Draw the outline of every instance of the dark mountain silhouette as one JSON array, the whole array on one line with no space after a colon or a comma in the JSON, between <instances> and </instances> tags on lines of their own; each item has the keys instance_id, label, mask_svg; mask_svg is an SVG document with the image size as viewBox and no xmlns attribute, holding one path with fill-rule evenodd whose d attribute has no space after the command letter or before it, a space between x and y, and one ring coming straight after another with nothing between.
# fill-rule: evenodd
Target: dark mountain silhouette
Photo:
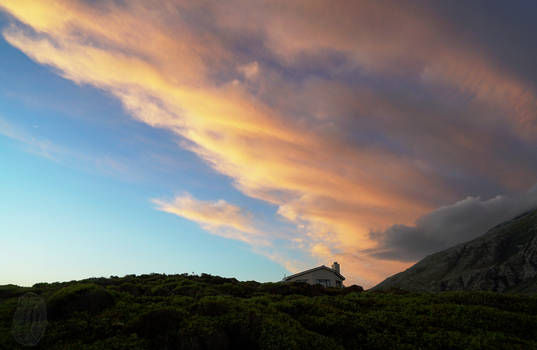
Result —
<instances>
[{"instance_id":1,"label":"dark mountain silhouette","mask_svg":"<svg viewBox=\"0 0 537 350\"><path fill-rule=\"evenodd\" d=\"M388 278L376 286L371 290L381 290L400 289L410 291L427 291L434 292L452 290L477 290L519 293L537 293L537 209L521 215L494 227L480 237L426 257L408 269Z\"/></svg>"}]
</instances>

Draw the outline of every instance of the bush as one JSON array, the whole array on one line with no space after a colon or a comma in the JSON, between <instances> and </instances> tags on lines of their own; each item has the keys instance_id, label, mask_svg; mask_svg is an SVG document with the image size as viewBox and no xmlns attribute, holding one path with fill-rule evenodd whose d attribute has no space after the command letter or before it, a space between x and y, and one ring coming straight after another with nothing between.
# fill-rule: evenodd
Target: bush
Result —
<instances>
[{"instance_id":1,"label":"bush","mask_svg":"<svg viewBox=\"0 0 537 350\"><path fill-rule=\"evenodd\" d=\"M160 334L166 334L170 332L177 331L186 316L186 312L171 308L161 308L146 312L140 315L128 328L132 331L143 337L151 337Z\"/></svg>"},{"instance_id":2,"label":"bush","mask_svg":"<svg viewBox=\"0 0 537 350\"><path fill-rule=\"evenodd\" d=\"M0 299L4 299L21 296L25 293L30 290L30 288L20 287L15 285L9 284L10 285L6 285L0 286Z\"/></svg>"},{"instance_id":3,"label":"bush","mask_svg":"<svg viewBox=\"0 0 537 350\"><path fill-rule=\"evenodd\" d=\"M82 312L97 313L114 304L114 299L108 291L102 287L94 284L76 284L62 288L51 296L48 301L48 305L49 315L52 320L68 317L75 312Z\"/></svg>"},{"instance_id":4,"label":"bush","mask_svg":"<svg viewBox=\"0 0 537 350\"><path fill-rule=\"evenodd\" d=\"M147 275L105 279L90 279L77 282L37 284L27 289L11 286L0 287L0 293L4 293L0 305L0 348L18 348L10 332L20 291L37 293L48 301L49 324L37 348L48 349L307 349L523 349L537 349L537 297L478 292L406 293L395 290L391 293L364 292L358 285L340 289L312 286L302 283L274 283L240 282L233 279L207 275Z\"/></svg>"}]
</instances>

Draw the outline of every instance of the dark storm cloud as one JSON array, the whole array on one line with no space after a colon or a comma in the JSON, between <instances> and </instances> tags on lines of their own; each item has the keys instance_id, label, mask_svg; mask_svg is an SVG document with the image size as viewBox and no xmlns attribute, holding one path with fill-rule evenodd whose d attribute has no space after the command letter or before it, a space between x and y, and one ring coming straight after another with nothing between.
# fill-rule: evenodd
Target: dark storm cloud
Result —
<instances>
[{"instance_id":1,"label":"dark storm cloud","mask_svg":"<svg viewBox=\"0 0 537 350\"><path fill-rule=\"evenodd\" d=\"M521 195L508 197L504 196L499 196L486 200L482 200L478 197L469 197L450 206L442 207L418 219L414 226L394 225L384 231L376 232L371 232L371 238L379 243L379 248L363 251L380 259L404 261L416 261L430 254L477 237L481 235L494 226L512 218L529 210L537 208L537 184L527 192Z\"/></svg>"}]
</instances>

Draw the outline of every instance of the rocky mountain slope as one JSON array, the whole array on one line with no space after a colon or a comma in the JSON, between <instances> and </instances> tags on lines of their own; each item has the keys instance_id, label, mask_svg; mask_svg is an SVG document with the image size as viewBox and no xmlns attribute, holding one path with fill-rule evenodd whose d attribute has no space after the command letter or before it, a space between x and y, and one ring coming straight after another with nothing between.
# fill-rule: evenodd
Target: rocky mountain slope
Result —
<instances>
[{"instance_id":1,"label":"rocky mountain slope","mask_svg":"<svg viewBox=\"0 0 537 350\"><path fill-rule=\"evenodd\" d=\"M537 293L537 209L536 209L492 228L485 234L473 240L453 247L426 257L408 269L390 277L376 286L371 290L388 290L394 288L412 291L429 291L433 292L451 290L484 290L502 292L527 293Z\"/></svg>"}]
</instances>

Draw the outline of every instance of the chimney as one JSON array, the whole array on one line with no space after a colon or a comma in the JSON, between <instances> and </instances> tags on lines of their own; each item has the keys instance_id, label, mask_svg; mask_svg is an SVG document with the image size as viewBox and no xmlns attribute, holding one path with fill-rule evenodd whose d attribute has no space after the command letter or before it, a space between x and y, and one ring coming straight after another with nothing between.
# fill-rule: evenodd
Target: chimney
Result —
<instances>
[{"instance_id":1,"label":"chimney","mask_svg":"<svg viewBox=\"0 0 537 350\"><path fill-rule=\"evenodd\" d=\"M340 273L340 267L339 263L335 262L333 262L332 267L332 269L338 273Z\"/></svg>"}]
</instances>

